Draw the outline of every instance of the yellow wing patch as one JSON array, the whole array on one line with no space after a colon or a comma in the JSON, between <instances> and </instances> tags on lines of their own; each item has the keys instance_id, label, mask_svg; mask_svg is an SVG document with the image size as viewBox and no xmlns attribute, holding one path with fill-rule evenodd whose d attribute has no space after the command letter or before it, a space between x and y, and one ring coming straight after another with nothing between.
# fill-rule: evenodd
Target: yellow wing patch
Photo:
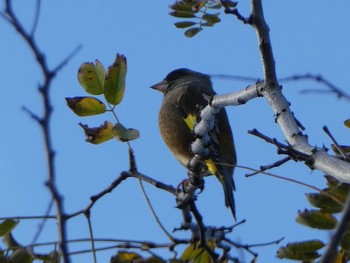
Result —
<instances>
[{"instance_id":1,"label":"yellow wing patch","mask_svg":"<svg viewBox=\"0 0 350 263\"><path fill-rule=\"evenodd\" d=\"M219 175L219 172L215 164L211 158L207 160L205 160L205 164L207 165L207 168L209 172L210 173L214 175Z\"/></svg>"},{"instance_id":2,"label":"yellow wing patch","mask_svg":"<svg viewBox=\"0 0 350 263\"><path fill-rule=\"evenodd\" d=\"M197 123L197 119L196 115L189 114L186 118L184 118L185 123L186 123L190 130L193 130L196 123Z\"/></svg>"}]
</instances>

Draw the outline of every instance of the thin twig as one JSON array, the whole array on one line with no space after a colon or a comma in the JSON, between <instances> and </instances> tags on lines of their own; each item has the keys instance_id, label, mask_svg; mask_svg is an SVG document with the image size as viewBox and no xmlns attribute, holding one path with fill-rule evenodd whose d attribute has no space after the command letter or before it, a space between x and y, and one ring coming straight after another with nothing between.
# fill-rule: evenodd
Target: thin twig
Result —
<instances>
[{"instance_id":1,"label":"thin twig","mask_svg":"<svg viewBox=\"0 0 350 263\"><path fill-rule=\"evenodd\" d=\"M321 189L315 186L293 179L278 175L266 172L260 171L259 171L260 173L274 178L281 179L287 181L304 186L314 190L330 198L338 204L343 206L343 202L340 200L335 196L334 196L328 192ZM236 167L245 169L253 171L258 171L258 170L245 166L240 165L236 165Z\"/></svg>"},{"instance_id":2,"label":"thin twig","mask_svg":"<svg viewBox=\"0 0 350 263\"><path fill-rule=\"evenodd\" d=\"M342 148L335 139L334 137L329 130L327 126L323 126L323 129L325 133L329 136L332 141L334 145L334 146L342 156L345 160L350 161L349 158L346 154Z\"/></svg>"},{"instance_id":3,"label":"thin twig","mask_svg":"<svg viewBox=\"0 0 350 263\"><path fill-rule=\"evenodd\" d=\"M41 1L42 0L37 0L36 3L35 13L34 18L33 25L30 33L30 37L33 38L34 38L35 32L38 24L40 11Z\"/></svg>"},{"instance_id":4,"label":"thin twig","mask_svg":"<svg viewBox=\"0 0 350 263\"><path fill-rule=\"evenodd\" d=\"M295 81L308 79L311 80L321 83L326 86L329 90L328 92L332 92L335 93L338 98L343 98L349 101L350 101L350 95L340 88L336 86L328 80L321 75L317 75L308 73L306 74L302 74L289 76L289 77L282 78L279 80L284 82L289 81ZM323 92L320 90L303 90L302 93L303 93Z\"/></svg>"},{"instance_id":5,"label":"thin twig","mask_svg":"<svg viewBox=\"0 0 350 263\"><path fill-rule=\"evenodd\" d=\"M91 221L91 211L89 210L85 212L85 216L87 220L88 224L89 231L91 243L91 251L93 255L94 263L97 263L96 253L95 242L93 232Z\"/></svg>"},{"instance_id":6,"label":"thin twig","mask_svg":"<svg viewBox=\"0 0 350 263\"><path fill-rule=\"evenodd\" d=\"M28 110L26 110L38 123L42 130L46 155L48 179L46 183L49 189L55 204L57 212L59 243L60 252L63 260L63 262L69 263L68 250L66 232L66 216L64 211L63 200L61 195L57 187L56 182L55 155L52 144L50 125L53 107L51 101L49 93L51 88L51 84L54 77L60 69L62 69L76 52L61 62L54 70L50 70L46 59L43 53L42 53L34 39L34 35L40 14L40 1L37 2L37 7L31 34L26 31L14 12L11 0L5 0L4 14L2 15L10 25L14 27L15 29L24 40L30 48L43 74L43 83L39 86L39 91L41 95L44 107L43 117L40 117Z\"/></svg>"},{"instance_id":7,"label":"thin twig","mask_svg":"<svg viewBox=\"0 0 350 263\"><path fill-rule=\"evenodd\" d=\"M44 217L38 227L38 230L33 238L32 242L30 243L32 244L36 243L39 237L42 232L47 221L48 217L51 212L54 203L52 198L48 206Z\"/></svg>"},{"instance_id":8,"label":"thin twig","mask_svg":"<svg viewBox=\"0 0 350 263\"><path fill-rule=\"evenodd\" d=\"M207 251L211 258L213 262L216 262L218 256L208 245L206 239L206 228L203 222L203 219L196 206L194 200L193 200L189 202L189 206L191 211L195 218L198 225L200 237L200 246L204 248Z\"/></svg>"},{"instance_id":9,"label":"thin twig","mask_svg":"<svg viewBox=\"0 0 350 263\"><path fill-rule=\"evenodd\" d=\"M287 162L291 160L291 158L290 157L286 157L273 163L268 165L260 166L260 170L254 172L249 174L246 174L246 178L247 177L253 176L262 172L273 168L278 167Z\"/></svg>"}]
</instances>

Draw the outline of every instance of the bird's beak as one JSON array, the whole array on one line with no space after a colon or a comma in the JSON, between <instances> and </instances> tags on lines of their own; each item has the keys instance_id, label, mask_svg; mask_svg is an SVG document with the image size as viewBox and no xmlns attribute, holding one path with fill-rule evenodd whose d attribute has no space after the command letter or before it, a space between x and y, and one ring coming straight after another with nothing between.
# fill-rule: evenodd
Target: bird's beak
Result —
<instances>
[{"instance_id":1,"label":"bird's beak","mask_svg":"<svg viewBox=\"0 0 350 263\"><path fill-rule=\"evenodd\" d=\"M150 87L151 88L158 91L162 93L166 93L165 92L169 84L166 80L164 80Z\"/></svg>"}]
</instances>

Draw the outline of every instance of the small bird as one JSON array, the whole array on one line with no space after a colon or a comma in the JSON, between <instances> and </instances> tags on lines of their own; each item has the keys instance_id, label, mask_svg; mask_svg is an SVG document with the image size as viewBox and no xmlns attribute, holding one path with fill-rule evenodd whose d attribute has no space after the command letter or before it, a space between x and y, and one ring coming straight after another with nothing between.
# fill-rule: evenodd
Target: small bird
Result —
<instances>
[{"instance_id":1,"label":"small bird","mask_svg":"<svg viewBox=\"0 0 350 263\"><path fill-rule=\"evenodd\" d=\"M164 95L158 118L159 126L162 138L167 146L181 164L186 167L194 155L189 148L196 138L193 132L194 125L200 121L200 111L208 104L208 100L205 96L210 97L216 94L212 87L212 84L209 76L189 69L182 68L173 71L168 74L164 80L152 86L151 88L162 92ZM210 140L208 147L210 151L210 157L203 162L204 175L214 174L223 186L225 197L225 205L230 208L233 216L235 219L235 206L233 192L235 189L233 178L233 171L236 164L236 155L232 133L226 111L223 107L215 116L214 129L209 132Z\"/></svg>"}]
</instances>

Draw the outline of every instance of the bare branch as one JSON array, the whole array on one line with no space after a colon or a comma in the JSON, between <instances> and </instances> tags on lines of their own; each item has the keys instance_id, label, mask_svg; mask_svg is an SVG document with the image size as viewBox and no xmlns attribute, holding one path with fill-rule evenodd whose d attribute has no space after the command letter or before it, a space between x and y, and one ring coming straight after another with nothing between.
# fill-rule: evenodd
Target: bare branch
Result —
<instances>
[{"instance_id":1,"label":"bare branch","mask_svg":"<svg viewBox=\"0 0 350 263\"><path fill-rule=\"evenodd\" d=\"M25 108L24 108L30 115L40 126L42 130L46 155L47 169L48 179L46 184L49 189L55 204L57 212L59 243L60 251L63 261L67 263L70 262L68 255L68 251L66 231L66 221L67 219L64 210L63 199L57 187L56 182L55 155L52 144L50 125L53 107L51 102L50 95L49 95L53 79L57 72L64 67L77 50L73 52L70 56L61 62L54 70L50 70L45 56L38 46L34 39L34 35L39 17L40 11L40 0L37 1L37 6L32 31L29 33L25 30L22 24L16 15L13 9L11 0L5 0L5 6L4 11L1 15L19 34L24 40L30 48L35 57L36 60L43 75L43 82L39 87L39 91L41 95L44 107L43 118Z\"/></svg>"},{"instance_id":2,"label":"bare branch","mask_svg":"<svg viewBox=\"0 0 350 263\"><path fill-rule=\"evenodd\" d=\"M31 32L30 33L30 37L33 38L34 38L35 32L38 24L40 13L41 0L37 0L36 3L35 13L34 20Z\"/></svg>"},{"instance_id":3,"label":"bare branch","mask_svg":"<svg viewBox=\"0 0 350 263\"><path fill-rule=\"evenodd\" d=\"M317 75L308 73L307 74L303 74L295 75L288 77L286 77L279 80L282 82L290 81L307 80L313 80L320 83L324 85L329 89L328 91L316 90L312 90L306 89L308 90L303 90L302 93L312 93L317 92L319 93L324 92L328 93L330 92L335 94L338 98L342 98L348 100L346 101L350 101L350 94L345 92L344 90L336 86L328 80L321 75Z\"/></svg>"}]
</instances>

